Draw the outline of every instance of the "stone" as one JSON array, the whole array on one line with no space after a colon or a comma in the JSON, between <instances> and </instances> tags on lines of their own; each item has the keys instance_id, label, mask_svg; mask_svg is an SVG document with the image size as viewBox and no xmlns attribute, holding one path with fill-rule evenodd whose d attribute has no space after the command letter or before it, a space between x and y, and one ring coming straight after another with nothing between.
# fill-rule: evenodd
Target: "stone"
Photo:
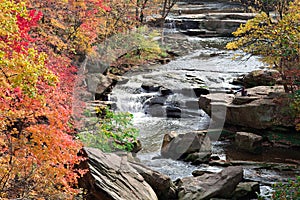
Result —
<instances>
[{"instance_id":1,"label":"stone","mask_svg":"<svg viewBox=\"0 0 300 200\"><path fill-rule=\"evenodd\" d=\"M151 106L156 104L163 105L164 105L167 99L167 97L163 96L155 96L153 97L152 97L146 100L144 103L143 107L147 106Z\"/></svg>"},{"instance_id":2,"label":"stone","mask_svg":"<svg viewBox=\"0 0 300 200\"><path fill-rule=\"evenodd\" d=\"M87 87L89 92L94 93L101 94L112 84L113 80L108 77L104 75L99 73L94 73L96 74L88 74L86 77Z\"/></svg>"},{"instance_id":3,"label":"stone","mask_svg":"<svg viewBox=\"0 0 300 200\"><path fill-rule=\"evenodd\" d=\"M230 125L234 125L257 129L264 129L278 127L295 127L293 116L288 116L281 111L289 109L285 105L281 104L275 104L277 98L285 98L286 94L285 95L283 86L256 86L258 87L248 88L247 90L248 96L240 96L240 94L213 93L206 95L201 95L199 99L199 107L204 110L207 114L211 116L212 121L217 120L220 118L224 118L226 124ZM221 110L221 113L216 112L216 110Z\"/></svg>"},{"instance_id":4,"label":"stone","mask_svg":"<svg viewBox=\"0 0 300 200\"><path fill-rule=\"evenodd\" d=\"M165 117L166 115L165 107L161 105L157 104L154 104L154 105L146 107L144 111L146 115L147 114L148 114L152 116L153 117Z\"/></svg>"},{"instance_id":5,"label":"stone","mask_svg":"<svg viewBox=\"0 0 300 200\"><path fill-rule=\"evenodd\" d=\"M257 194L261 193L260 192L259 183L257 182L242 182L238 184L234 192L231 199L236 200L244 200L257 199Z\"/></svg>"},{"instance_id":6,"label":"stone","mask_svg":"<svg viewBox=\"0 0 300 200\"><path fill-rule=\"evenodd\" d=\"M194 132L190 132L183 134L178 134L174 132L171 132L164 135L164 137L161 149L161 153L162 157L174 159L174 160L187 158L186 157L190 154L201 152L210 153L211 151L211 145L209 137L207 135L207 131L192 131Z\"/></svg>"},{"instance_id":7,"label":"stone","mask_svg":"<svg viewBox=\"0 0 300 200\"><path fill-rule=\"evenodd\" d=\"M168 95L173 94L172 90L164 87L160 87L159 90L160 94L164 96Z\"/></svg>"},{"instance_id":8,"label":"stone","mask_svg":"<svg viewBox=\"0 0 300 200\"><path fill-rule=\"evenodd\" d=\"M181 109L179 107L171 106L167 106L166 109L166 113L167 117L172 118L181 118Z\"/></svg>"},{"instance_id":9,"label":"stone","mask_svg":"<svg viewBox=\"0 0 300 200\"><path fill-rule=\"evenodd\" d=\"M201 176L205 174L214 174L214 172L203 170L194 170L192 173L192 174L194 177Z\"/></svg>"},{"instance_id":10,"label":"stone","mask_svg":"<svg viewBox=\"0 0 300 200\"><path fill-rule=\"evenodd\" d=\"M255 70L245 75L242 81L243 82L243 86L247 88L258 86L273 86L278 82L280 81L280 73L276 70Z\"/></svg>"},{"instance_id":11,"label":"stone","mask_svg":"<svg viewBox=\"0 0 300 200\"><path fill-rule=\"evenodd\" d=\"M88 199L92 200L130 200L134 199L139 200L158 200L157 196L151 187L139 173L129 163L126 156L120 157L115 154L111 153L103 153L101 150L93 148L83 148L88 157L87 163L89 170L80 181L80 186L84 188L89 189L89 195Z\"/></svg>"},{"instance_id":12,"label":"stone","mask_svg":"<svg viewBox=\"0 0 300 200\"><path fill-rule=\"evenodd\" d=\"M211 160L210 162L209 160L209 165L212 166L219 166L226 167L232 165L229 161L221 160Z\"/></svg>"},{"instance_id":13,"label":"stone","mask_svg":"<svg viewBox=\"0 0 300 200\"><path fill-rule=\"evenodd\" d=\"M241 105L251 103L251 102L259 99L259 97L255 97L254 95L254 97L250 96L237 96L237 98L236 96L232 102L232 104L237 105Z\"/></svg>"},{"instance_id":14,"label":"stone","mask_svg":"<svg viewBox=\"0 0 300 200\"><path fill-rule=\"evenodd\" d=\"M160 87L163 87L154 83L150 83L146 82L144 83L142 83L141 88L148 92L158 92Z\"/></svg>"},{"instance_id":15,"label":"stone","mask_svg":"<svg viewBox=\"0 0 300 200\"><path fill-rule=\"evenodd\" d=\"M198 88L193 88L193 90L196 96L199 97L202 95L206 95L209 94L209 90L205 88L197 87Z\"/></svg>"},{"instance_id":16,"label":"stone","mask_svg":"<svg viewBox=\"0 0 300 200\"><path fill-rule=\"evenodd\" d=\"M175 199L177 198L177 194L176 187L169 176L163 174L143 165L140 163L136 163L130 162L130 164L133 168L137 170L138 172L152 188L155 192L157 195L158 199L163 200L169 199L170 200Z\"/></svg>"},{"instance_id":17,"label":"stone","mask_svg":"<svg viewBox=\"0 0 300 200\"><path fill-rule=\"evenodd\" d=\"M141 149L142 151L142 144L140 140L138 138L137 141L136 141L132 144L134 145L132 150L130 151L135 154L139 152Z\"/></svg>"},{"instance_id":18,"label":"stone","mask_svg":"<svg viewBox=\"0 0 300 200\"><path fill-rule=\"evenodd\" d=\"M206 173L200 176L194 177L186 177L179 180L177 184L178 188L178 194L179 200L197 200L208 199L216 197L221 198L230 198L236 187L243 179L243 169L240 167L228 167L218 173L212 174Z\"/></svg>"},{"instance_id":19,"label":"stone","mask_svg":"<svg viewBox=\"0 0 300 200\"><path fill-rule=\"evenodd\" d=\"M246 151L252 153L257 154L261 154L262 152L262 145L263 137L252 133L244 132L237 132L235 136L235 144L238 148Z\"/></svg>"},{"instance_id":20,"label":"stone","mask_svg":"<svg viewBox=\"0 0 300 200\"><path fill-rule=\"evenodd\" d=\"M210 159L211 153L212 152L209 151L205 152L197 152L189 154L183 159L186 162L191 162L191 164L196 165L202 164L204 163L208 163Z\"/></svg>"},{"instance_id":21,"label":"stone","mask_svg":"<svg viewBox=\"0 0 300 200\"><path fill-rule=\"evenodd\" d=\"M97 73L102 74L108 69L109 65L102 62L101 59L94 58L90 56L89 57L85 59L84 63L83 63L85 68L88 72L89 74L93 73Z\"/></svg>"}]
</instances>

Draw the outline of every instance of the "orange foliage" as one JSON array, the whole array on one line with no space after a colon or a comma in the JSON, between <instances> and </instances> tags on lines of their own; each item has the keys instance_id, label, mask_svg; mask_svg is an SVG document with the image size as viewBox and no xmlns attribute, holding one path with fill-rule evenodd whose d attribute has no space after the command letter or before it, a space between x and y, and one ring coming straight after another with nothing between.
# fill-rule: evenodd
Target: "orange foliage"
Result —
<instances>
[{"instance_id":1,"label":"orange foliage","mask_svg":"<svg viewBox=\"0 0 300 200\"><path fill-rule=\"evenodd\" d=\"M71 107L69 103L71 97L70 93L72 85L59 84L57 79L74 81L74 68L70 67L58 70L58 63L69 66L70 62L67 58L57 57L53 54L49 58L43 53L38 53L37 48L40 52L48 46L38 45L37 38L33 38L28 33L41 17L41 13L34 10L27 11L24 2L16 3L12 1L5 0L0 2L1 13L0 22L0 133L0 198L13 199L17 198L38 199L70 199L80 191L76 189L77 179L83 172L73 167L82 160L77 155L82 146L71 134L73 130L70 123Z\"/></svg>"}]
</instances>

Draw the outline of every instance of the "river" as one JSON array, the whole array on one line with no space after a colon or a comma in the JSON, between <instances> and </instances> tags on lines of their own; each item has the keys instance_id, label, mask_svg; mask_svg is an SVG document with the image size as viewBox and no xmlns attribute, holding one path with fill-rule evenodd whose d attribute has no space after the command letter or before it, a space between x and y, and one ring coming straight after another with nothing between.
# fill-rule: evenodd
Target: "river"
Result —
<instances>
[{"instance_id":1,"label":"river","mask_svg":"<svg viewBox=\"0 0 300 200\"><path fill-rule=\"evenodd\" d=\"M138 158L145 164L156 170L168 175L174 180L181 177L191 176L191 172L197 169L203 169L216 172L221 171L222 167L204 165L194 166L185 162L166 159L160 157L160 149L164 134L171 131L179 133L184 133L194 130L202 130L210 128L210 119L208 115L198 107L198 98L199 94L195 93L195 88L206 88L209 92L222 91L227 92L232 91L236 91L240 88L229 83L236 77L253 70L265 68L264 64L259 61L257 57L250 57L246 56L242 59L232 59L237 54L242 53L225 50L224 45L231 39L227 38L202 38L192 37L175 34L170 36L175 42L178 38L179 43L186 42L186 45L192 45L191 51L186 55L179 57L165 65L146 66L128 73L123 76L126 81L117 84L109 96L109 100L116 103L118 111L127 112L134 114L134 126L140 130L139 140L141 140L143 147L142 151L138 153ZM270 185L275 182L282 181L294 176L294 171L293 173L261 168L256 165L246 165L244 168L244 178L261 182L261 192L267 198L267 193L271 190ZM230 142L214 140L212 153L217 155L222 159L226 160L228 156L226 152L226 148ZM172 94L163 96L161 93L156 91L151 92L141 89L143 85L161 86L172 91ZM168 107L175 107L180 109L180 116L176 116L176 118L168 117L167 111ZM163 97L163 103L155 104L149 106L149 99L157 99L157 97ZM254 159L248 159L250 162ZM196 45L197 49L193 48Z\"/></svg>"}]
</instances>

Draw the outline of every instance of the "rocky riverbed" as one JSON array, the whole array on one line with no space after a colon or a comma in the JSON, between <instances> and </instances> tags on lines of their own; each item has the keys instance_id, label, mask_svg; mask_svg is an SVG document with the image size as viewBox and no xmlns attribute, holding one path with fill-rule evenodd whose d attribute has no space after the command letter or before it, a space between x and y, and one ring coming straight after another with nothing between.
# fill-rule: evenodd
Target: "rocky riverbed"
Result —
<instances>
[{"instance_id":1,"label":"rocky riverbed","mask_svg":"<svg viewBox=\"0 0 300 200\"><path fill-rule=\"evenodd\" d=\"M102 75L101 63L97 65L98 61L87 62L87 69L92 75L86 79L91 93L82 95L89 101L100 96L105 93L112 83L117 83L107 98L109 104L118 111L128 111L134 114L134 125L140 129L140 139L143 146L142 151L138 153L136 158L123 153L113 154L105 154L94 149L85 149L90 158L86 163L91 169L87 176L84 187L91 190L91 199L208 199L216 197L228 199L256 199L256 192L260 191L267 199L271 184L280 181L285 181L299 174L299 163L300 157L297 145L289 145L288 138L282 138L278 141L272 135L282 135L279 127L266 138L264 133L265 126L274 126L268 122L270 117L263 115L264 108L250 116L250 111L232 111L230 115L226 115L228 108L240 106L245 109L255 103L262 105L261 101L271 101L269 95L274 95L278 90L269 93L264 89L247 90L251 96L242 96L240 92L241 86L231 84L240 81L239 77L244 76L254 70L261 69L265 70L265 66L255 57L249 57L245 54L244 60L232 60L235 52L224 50L224 44L232 38L202 38L180 34L180 28L173 31L166 31L163 41L179 57L163 65L149 65L129 72L120 77ZM203 5L213 7L213 4L205 4L201 1L195 1L192 6L184 2L180 4L181 8L187 7L186 11L182 12L178 19L192 15L199 20L204 20L202 13L190 13L193 7L202 10ZM178 150L176 146L188 151L177 151L180 155L170 156L161 149L169 149L173 152ZM210 152L206 149L205 156L201 150L203 141L207 141L209 137ZM218 106L211 106L211 97L218 94L222 94L222 98L213 100ZM164 138L169 142L174 141L175 147L166 147ZM230 132L223 130L225 122L230 125ZM200 139L199 132L204 133L205 140ZM245 123L242 118L249 116ZM218 14L210 16L225 16ZM88 106L98 106L92 103ZM271 104L271 109L277 109ZM185 138L185 142L178 142ZM210 35L205 31L206 36Z\"/></svg>"}]
</instances>

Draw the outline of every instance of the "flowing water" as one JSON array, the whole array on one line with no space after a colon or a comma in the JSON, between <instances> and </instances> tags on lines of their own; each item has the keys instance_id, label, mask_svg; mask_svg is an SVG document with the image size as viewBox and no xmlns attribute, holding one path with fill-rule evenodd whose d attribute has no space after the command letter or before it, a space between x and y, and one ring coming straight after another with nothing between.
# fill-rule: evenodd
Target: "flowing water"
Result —
<instances>
[{"instance_id":1,"label":"flowing water","mask_svg":"<svg viewBox=\"0 0 300 200\"><path fill-rule=\"evenodd\" d=\"M230 40L227 38L199 38L182 36L189 45L198 47L187 54L164 65L144 67L124 75L125 81L116 85L109 97L111 101L115 102L119 111L130 111L134 116L134 126L140 130L139 140L141 140L143 147L142 151L138 153L138 158L145 164L156 170L168 175L174 180L181 177L191 176L191 172L197 169L204 169L217 172L223 169L219 167L205 165L195 166L181 161L176 161L169 159L160 158L160 149L164 134L173 131L180 133L184 133L194 130L201 130L208 129L210 124L210 119L208 115L198 107L198 94L195 93L195 88L206 88L211 92L236 90L240 88L230 84L232 79L252 70L266 67L255 57L244 56L241 60L233 60L234 55L241 52L236 52L225 50L224 45ZM256 167L247 166L244 171L245 177L254 180L271 183L272 181L281 180L285 176L274 171L263 170L259 170L259 176ZM147 102L154 97L162 97L159 92L149 92L140 87L145 83L170 89L173 93L163 97L163 104L154 109L155 113L147 110ZM226 152L225 154L226 141L213 141L213 153L218 155L222 159L226 160ZM168 106L175 106L180 109L180 118L171 118L167 116L166 110ZM261 188L263 192L267 191L268 187L262 184Z\"/></svg>"}]
</instances>

